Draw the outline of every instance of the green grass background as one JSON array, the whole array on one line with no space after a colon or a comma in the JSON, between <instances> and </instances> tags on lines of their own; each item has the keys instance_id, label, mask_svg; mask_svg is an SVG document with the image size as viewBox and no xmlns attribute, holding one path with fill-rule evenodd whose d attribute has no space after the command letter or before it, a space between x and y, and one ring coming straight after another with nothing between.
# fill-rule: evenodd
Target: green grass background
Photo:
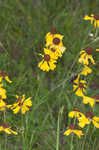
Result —
<instances>
[{"instance_id":1,"label":"green grass background","mask_svg":"<svg viewBox=\"0 0 99 150\"><path fill-rule=\"evenodd\" d=\"M92 96L95 94L99 94L99 52L95 53L95 49L99 47L99 40L94 41L93 38L88 36L89 33L96 33L95 28L87 21L83 20L84 15L94 13L99 14L99 0L93 0L95 1L87 0L35 0L0 0L0 70L6 71L13 83L9 84L5 82L5 86L7 90L7 95L8 97L6 101L10 104L15 102L15 94L21 95L25 93L27 97L31 96L33 105L31 109L27 114L23 116L20 114L14 115L10 110L4 113L0 112L0 117L1 123L5 121L10 123L12 129L17 130L19 134L18 136L11 135L7 135L4 133L0 133L0 150L80 150L99 150L99 129L93 129L93 126L88 129L87 130L87 126L83 131L88 133L79 140L75 135L73 136L65 137L63 134L69 124L70 126L71 120L67 116L68 112L72 110L77 107L83 112L93 111L88 105L82 104L79 97L75 96L72 90L73 83L71 82L72 78L80 72L81 66L78 62L79 53L81 49L91 45L94 49L93 55L96 62L96 66L92 66L93 70L93 73L87 77L88 84L87 95ZM45 41L45 35L50 31L52 27L56 28L57 32L64 35L64 46L67 46L67 51L64 53L62 58L58 60L58 63L56 69L47 73L40 70L37 66L41 59L41 58L38 54L43 52ZM99 116L99 103L93 109L95 115Z\"/></svg>"}]
</instances>

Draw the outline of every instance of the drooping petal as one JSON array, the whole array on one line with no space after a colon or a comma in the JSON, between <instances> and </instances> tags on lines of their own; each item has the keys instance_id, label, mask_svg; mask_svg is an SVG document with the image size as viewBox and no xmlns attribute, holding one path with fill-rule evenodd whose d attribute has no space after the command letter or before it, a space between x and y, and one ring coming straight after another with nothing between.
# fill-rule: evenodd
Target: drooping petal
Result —
<instances>
[{"instance_id":1,"label":"drooping petal","mask_svg":"<svg viewBox=\"0 0 99 150\"><path fill-rule=\"evenodd\" d=\"M69 129L65 131L64 134L65 135L67 136L71 134L73 132L71 131L73 130Z\"/></svg>"},{"instance_id":2,"label":"drooping petal","mask_svg":"<svg viewBox=\"0 0 99 150\"><path fill-rule=\"evenodd\" d=\"M82 135L84 135L82 131L80 130L75 130L71 131L74 132L80 139Z\"/></svg>"}]
</instances>

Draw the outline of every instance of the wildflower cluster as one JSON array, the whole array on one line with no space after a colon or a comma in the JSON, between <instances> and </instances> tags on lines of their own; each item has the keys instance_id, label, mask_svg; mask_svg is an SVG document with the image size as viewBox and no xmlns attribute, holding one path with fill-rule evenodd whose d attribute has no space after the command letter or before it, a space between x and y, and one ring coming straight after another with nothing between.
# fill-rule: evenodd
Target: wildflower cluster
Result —
<instances>
[{"instance_id":1,"label":"wildflower cluster","mask_svg":"<svg viewBox=\"0 0 99 150\"><path fill-rule=\"evenodd\" d=\"M87 86L87 81L86 79L87 75L91 74L92 73L92 69L90 67L91 64L95 65L95 62L92 54L93 52L93 48L90 46L89 46L86 48L81 50L80 53L80 58L78 60L79 63L82 64L83 68L80 73L76 76L73 82L73 92L78 96L82 98L82 103L87 104L89 104L92 109L96 102L99 102L99 96L97 95L96 95L93 97L89 97L86 92ZM83 113L78 110L80 109L75 108L73 111L69 112L68 117L70 118L74 118L75 120L73 125L70 126L65 132L64 135L68 136L69 135L72 133L74 133L80 138L83 134L82 130L80 129L81 130L76 129L76 126L77 124L78 125L80 128L84 128L87 124L88 125L92 123L96 128L99 128L99 117L95 116L94 115L93 111L91 112ZM87 16L84 17L85 20L91 20L91 24L94 24L94 28L99 27L99 15L93 15L92 13L91 17ZM99 51L99 49L96 49L96 52ZM74 124L76 124L75 126Z\"/></svg>"},{"instance_id":2,"label":"wildflower cluster","mask_svg":"<svg viewBox=\"0 0 99 150\"><path fill-rule=\"evenodd\" d=\"M43 59L38 65L38 66L41 70L45 71L49 72L47 71L54 70L56 68L56 64L59 57L62 57L63 54L66 49L66 46L65 48L62 41L63 39L63 35L57 33L56 30L57 29L52 29L52 31L47 33L45 37L45 42L46 40L44 51L43 49L44 53L43 55L41 54L40 54L43 58Z\"/></svg>"},{"instance_id":3,"label":"wildflower cluster","mask_svg":"<svg viewBox=\"0 0 99 150\"><path fill-rule=\"evenodd\" d=\"M30 97L26 99L25 100L25 96L23 93L22 98L17 95L16 94L17 102L15 103L10 105L5 102L5 101L7 98L7 92L5 88L4 87L4 78L7 82L11 83L12 83L12 82L7 75L6 72L0 71L0 112L4 112L8 109L11 109L15 115L16 114L17 114L20 110L22 114L25 114L28 110L29 112L29 107L32 106L31 98ZM12 130L8 122L3 122L5 123L0 124L0 131L3 131L7 133L8 134L13 134L17 135L18 134L17 132Z\"/></svg>"}]
</instances>

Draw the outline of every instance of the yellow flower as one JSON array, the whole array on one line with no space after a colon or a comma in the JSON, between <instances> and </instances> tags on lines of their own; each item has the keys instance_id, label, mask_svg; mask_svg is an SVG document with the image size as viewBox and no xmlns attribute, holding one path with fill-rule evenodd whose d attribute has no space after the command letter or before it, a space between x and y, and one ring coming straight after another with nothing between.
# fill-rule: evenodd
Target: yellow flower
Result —
<instances>
[{"instance_id":1,"label":"yellow flower","mask_svg":"<svg viewBox=\"0 0 99 150\"><path fill-rule=\"evenodd\" d=\"M91 107L93 107L95 103L95 99L87 96L83 96L83 102L84 104L88 104L89 103Z\"/></svg>"},{"instance_id":2,"label":"yellow flower","mask_svg":"<svg viewBox=\"0 0 99 150\"><path fill-rule=\"evenodd\" d=\"M0 82L1 82L3 78L8 82L11 83L12 82L7 75L6 72L4 72L0 71Z\"/></svg>"},{"instance_id":3,"label":"yellow flower","mask_svg":"<svg viewBox=\"0 0 99 150\"><path fill-rule=\"evenodd\" d=\"M99 49L96 49L96 51L99 51Z\"/></svg>"},{"instance_id":4,"label":"yellow flower","mask_svg":"<svg viewBox=\"0 0 99 150\"><path fill-rule=\"evenodd\" d=\"M17 96L16 94L17 102L12 105L11 109L12 109L14 114L17 114L21 109L21 113L24 114L28 111L29 111L29 108L28 107L32 106L32 103L30 99L32 98L30 97L26 99L25 98L25 94L23 94L21 99L18 95Z\"/></svg>"},{"instance_id":5,"label":"yellow flower","mask_svg":"<svg viewBox=\"0 0 99 150\"><path fill-rule=\"evenodd\" d=\"M78 125L82 128L84 128L86 124L87 125L91 123L91 121L89 119L84 116L77 119L79 120Z\"/></svg>"},{"instance_id":6,"label":"yellow flower","mask_svg":"<svg viewBox=\"0 0 99 150\"><path fill-rule=\"evenodd\" d=\"M92 72L92 69L90 68L86 65L84 65L84 67L81 73L81 75L82 75L86 76Z\"/></svg>"},{"instance_id":7,"label":"yellow flower","mask_svg":"<svg viewBox=\"0 0 99 150\"><path fill-rule=\"evenodd\" d=\"M90 17L86 15L84 18L84 20L90 20L91 22L92 25L93 23L94 27L99 27L99 15L93 14L92 13Z\"/></svg>"},{"instance_id":8,"label":"yellow flower","mask_svg":"<svg viewBox=\"0 0 99 150\"><path fill-rule=\"evenodd\" d=\"M6 99L6 91L3 87L2 89L3 85L4 84L0 84L0 99Z\"/></svg>"},{"instance_id":9,"label":"yellow flower","mask_svg":"<svg viewBox=\"0 0 99 150\"><path fill-rule=\"evenodd\" d=\"M90 47L88 47L84 50L81 51L80 54L81 55L78 61L83 64L88 65L89 65L89 58L90 60L92 63L93 64L95 64L94 60L92 56L92 49L93 51L92 47L88 46Z\"/></svg>"},{"instance_id":10,"label":"yellow flower","mask_svg":"<svg viewBox=\"0 0 99 150\"><path fill-rule=\"evenodd\" d=\"M87 86L86 85L86 81L84 80L80 80L80 73L74 81L73 90L77 96L79 96L83 97L85 92L87 91L85 90Z\"/></svg>"},{"instance_id":11,"label":"yellow flower","mask_svg":"<svg viewBox=\"0 0 99 150\"><path fill-rule=\"evenodd\" d=\"M78 125L83 128L86 124L90 124L92 122L96 128L99 128L99 117L93 116L93 113L91 112L89 112L85 114L85 117L82 117L78 118L79 122Z\"/></svg>"},{"instance_id":12,"label":"yellow flower","mask_svg":"<svg viewBox=\"0 0 99 150\"><path fill-rule=\"evenodd\" d=\"M63 45L62 41L63 37L64 36L59 34L55 33L57 34L53 34L50 32L48 33L47 34L45 38L46 40L46 47L54 45L53 46L57 48L58 48L58 46L62 47Z\"/></svg>"},{"instance_id":13,"label":"yellow flower","mask_svg":"<svg viewBox=\"0 0 99 150\"><path fill-rule=\"evenodd\" d=\"M80 138L83 134L84 133L80 130L75 129L75 127L76 126L72 125L68 128L70 129L67 129L64 133L64 135L68 136L72 133L74 133Z\"/></svg>"},{"instance_id":14,"label":"yellow flower","mask_svg":"<svg viewBox=\"0 0 99 150\"><path fill-rule=\"evenodd\" d=\"M74 117L78 118L84 116L84 114L80 112L76 107L74 110L74 111L69 112L68 116L71 118L75 118Z\"/></svg>"},{"instance_id":15,"label":"yellow flower","mask_svg":"<svg viewBox=\"0 0 99 150\"><path fill-rule=\"evenodd\" d=\"M40 56L44 57L43 58L43 59L38 65L39 68L44 71L54 70L56 67L56 65L54 63L58 62L56 60L57 57L54 57L53 51L52 53L49 49L44 48L44 52L45 54Z\"/></svg>"},{"instance_id":16,"label":"yellow flower","mask_svg":"<svg viewBox=\"0 0 99 150\"><path fill-rule=\"evenodd\" d=\"M0 111L5 111L7 107L8 108L9 108L13 105L7 105L1 98L0 101Z\"/></svg>"},{"instance_id":17,"label":"yellow flower","mask_svg":"<svg viewBox=\"0 0 99 150\"><path fill-rule=\"evenodd\" d=\"M8 123L3 123L5 124L0 125L0 131L3 131L7 133L8 134L13 134L18 135L18 133L17 132L12 130Z\"/></svg>"}]
</instances>

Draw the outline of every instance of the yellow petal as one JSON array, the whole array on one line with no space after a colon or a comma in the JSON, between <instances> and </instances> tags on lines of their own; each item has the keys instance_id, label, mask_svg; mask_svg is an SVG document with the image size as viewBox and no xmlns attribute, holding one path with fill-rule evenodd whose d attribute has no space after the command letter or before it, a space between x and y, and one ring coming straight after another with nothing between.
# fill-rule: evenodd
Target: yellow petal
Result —
<instances>
[{"instance_id":1,"label":"yellow petal","mask_svg":"<svg viewBox=\"0 0 99 150\"><path fill-rule=\"evenodd\" d=\"M90 124L92 122L85 117L81 117L79 118L78 119L79 123L78 124L82 129L86 124Z\"/></svg>"},{"instance_id":2,"label":"yellow petal","mask_svg":"<svg viewBox=\"0 0 99 150\"><path fill-rule=\"evenodd\" d=\"M98 122L94 120L92 120L93 123L96 128L99 128L99 122Z\"/></svg>"},{"instance_id":3,"label":"yellow petal","mask_svg":"<svg viewBox=\"0 0 99 150\"><path fill-rule=\"evenodd\" d=\"M13 129L9 129L9 132L13 134L18 135L18 133L17 132L12 130Z\"/></svg>"},{"instance_id":4,"label":"yellow petal","mask_svg":"<svg viewBox=\"0 0 99 150\"><path fill-rule=\"evenodd\" d=\"M20 106L17 106L14 110L13 108L13 113L16 114L19 112L20 108Z\"/></svg>"},{"instance_id":5,"label":"yellow petal","mask_svg":"<svg viewBox=\"0 0 99 150\"><path fill-rule=\"evenodd\" d=\"M12 83L12 81L8 78L10 77L6 76L5 79L7 82Z\"/></svg>"},{"instance_id":6,"label":"yellow petal","mask_svg":"<svg viewBox=\"0 0 99 150\"><path fill-rule=\"evenodd\" d=\"M83 98L83 102L84 104L88 104L89 103L91 107L93 107L95 102L95 100L94 99L90 97L84 96Z\"/></svg>"},{"instance_id":7,"label":"yellow petal","mask_svg":"<svg viewBox=\"0 0 99 150\"><path fill-rule=\"evenodd\" d=\"M81 73L81 75L82 75L86 76L92 72L92 69L85 65Z\"/></svg>"},{"instance_id":8,"label":"yellow petal","mask_svg":"<svg viewBox=\"0 0 99 150\"><path fill-rule=\"evenodd\" d=\"M79 87L75 93L78 97L79 96L83 97L84 95L81 89Z\"/></svg>"},{"instance_id":9,"label":"yellow petal","mask_svg":"<svg viewBox=\"0 0 99 150\"><path fill-rule=\"evenodd\" d=\"M22 114L26 114L24 113L30 110L29 109L26 105L23 105L21 109Z\"/></svg>"},{"instance_id":10,"label":"yellow petal","mask_svg":"<svg viewBox=\"0 0 99 150\"><path fill-rule=\"evenodd\" d=\"M69 129L65 131L64 134L65 135L67 136L71 134L73 132L71 131L73 130Z\"/></svg>"},{"instance_id":11,"label":"yellow petal","mask_svg":"<svg viewBox=\"0 0 99 150\"><path fill-rule=\"evenodd\" d=\"M30 97L24 101L24 105L31 106L32 106L32 103L30 99L32 97Z\"/></svg>"},{"instance_id":12,"label":"yellow petal","mask_svg":"<svg viewBox=\"0 0 99 150\"><path fill-rule=\"evenodd\" d=\"M83 135L84 135L82 131L80 130L73 130L73 131L79 138Z\"/></svg>"},{"instance_id":13,"label":"yellow petal","mask_svg":"<svg viewBox=\"0 0 99 150\"><path fill-rule=\"evenodd\" d=\"M93 17L89 17L87 14L85 17L84 15L84 20L91 20L92 18Z\"/></svg>"}]
</instances>

